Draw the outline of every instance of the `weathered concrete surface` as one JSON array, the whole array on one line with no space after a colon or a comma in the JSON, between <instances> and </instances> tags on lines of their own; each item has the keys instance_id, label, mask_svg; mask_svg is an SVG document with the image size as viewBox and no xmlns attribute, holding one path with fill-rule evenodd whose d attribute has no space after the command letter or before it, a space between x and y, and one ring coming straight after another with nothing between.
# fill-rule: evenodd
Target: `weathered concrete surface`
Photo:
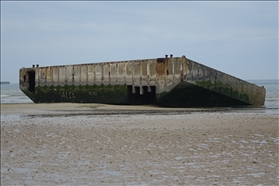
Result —
<instances>
[{"instance_id":1,"label":"weathered concrete surface","mask_svg":"<svg viewBox=\"0 0 279 186\"><path fill-rule=\"evenodd\" d=\"M123 104L143 104L156 103L163 106L178 107L196 107L219 106L252 105L258 106L264 105L265 97L265 89L198 63L186 58L185 56L179 57L167 57L161 58L138 60L100 63L42 67L24 68L20 69L20 89L32 100L36 103L41 102L89 102L100 103Z\"/></svg>"}]
</instances>

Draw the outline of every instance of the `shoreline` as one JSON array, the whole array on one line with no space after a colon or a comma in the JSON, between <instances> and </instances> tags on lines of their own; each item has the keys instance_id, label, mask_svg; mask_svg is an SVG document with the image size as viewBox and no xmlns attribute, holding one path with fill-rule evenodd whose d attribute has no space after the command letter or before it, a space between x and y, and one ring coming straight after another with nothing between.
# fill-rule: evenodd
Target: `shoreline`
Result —
<instances>
[{"instance_id":1,"label":"shoreline","mask_svg":"<svg viewBox=\"0 0 279 186\"><path fill-rule=\"evenodd\" d=\"M196 113L194 112L203 113L216 113L220 112L225 113L254 113L269 114L278 115L278 108L253 107L222 107L200 108L176 108L160 107L156 105L112 105L108 104L88 103L41 103L37 104L31 103L1 103L1 115L6 115L10 113L29 113L31 109L33 112L29 114L35 114L39 112L49 112L49 115L53 114L58 116L58 112L63 113L63 111L68 112L68 116L70 111L74 112L73 114L89 115L90 113L93 115L100 114L104 115L115 114L168 114L172 114L174 115L186 113Z\"/></svg>"}]
</instances>

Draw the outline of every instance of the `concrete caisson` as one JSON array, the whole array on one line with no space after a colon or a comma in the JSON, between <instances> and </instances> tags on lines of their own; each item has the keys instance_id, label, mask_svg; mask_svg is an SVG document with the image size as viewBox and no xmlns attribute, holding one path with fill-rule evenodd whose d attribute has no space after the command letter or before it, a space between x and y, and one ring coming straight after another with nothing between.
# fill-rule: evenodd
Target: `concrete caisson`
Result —
<instances>
[{"instance_id":1,"label":"concrete caisson","mask_svg":"<svg viewBox=\"0 0 279 186\"><path fill-rule=\"evenodd\" d=\"M189 59L184 56L180 57L167 56L160 58L124 61L57 66L38 67L34 65L30 68L21 68L19 73L20 83L20 89L32 100L36 103L45 102L67 102L90 103L127 104L156 104L168 107L210 107L227 106L250 105L259 106L264 105L265 99L265 88L250 83L201 64Z\"/></svg>"}]
</instances>

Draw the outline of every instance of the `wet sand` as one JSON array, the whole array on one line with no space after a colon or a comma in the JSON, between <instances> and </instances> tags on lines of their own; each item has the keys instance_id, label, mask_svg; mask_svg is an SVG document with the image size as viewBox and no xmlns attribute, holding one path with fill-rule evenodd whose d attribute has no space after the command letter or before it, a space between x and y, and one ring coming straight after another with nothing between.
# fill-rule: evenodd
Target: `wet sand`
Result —
<instances>
[{"instance_id":1,"label":"wet sand","mask_svg":"<svg viewBox=\"0 0 279 186\"><path fill-rule=\"evenodd\" d=\"M95 104L71 104L1 104L1 185L23 184L34 185L55 185L59 184L84 185L121 185L125 184L136 185L210 185L214 184L221 185L253 185L257 184L268 185L278 185L279 180L278 171L278 149L279 145L278 122L278 114L271 114L252 112L241 113L228 109L176 109L160 108L152 106L122 106Z\"/></svg>"}]
</instances>

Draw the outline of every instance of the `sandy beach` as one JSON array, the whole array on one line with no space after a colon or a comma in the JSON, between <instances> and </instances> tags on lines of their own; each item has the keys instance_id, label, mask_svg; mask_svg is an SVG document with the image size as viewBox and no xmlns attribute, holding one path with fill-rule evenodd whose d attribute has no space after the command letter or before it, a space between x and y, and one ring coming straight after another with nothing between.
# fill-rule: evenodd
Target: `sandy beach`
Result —
<instances>
[{"instance_id":1,"label":"sandy beach","mask_svg":"<svg viewBox=\"0 0 279 186\"><path fill-rule=\"evenodd\" d=\"M259 112L241 112L229 109L179 109L161 108L153 106L123 106L96 104L78 104L65 103L61 104L1 104L1 185L63 185L168 185L258 185L279 185L278 160L279 136L278 129L278 114L270 114Z\"/></svg>"}]
</instances>

